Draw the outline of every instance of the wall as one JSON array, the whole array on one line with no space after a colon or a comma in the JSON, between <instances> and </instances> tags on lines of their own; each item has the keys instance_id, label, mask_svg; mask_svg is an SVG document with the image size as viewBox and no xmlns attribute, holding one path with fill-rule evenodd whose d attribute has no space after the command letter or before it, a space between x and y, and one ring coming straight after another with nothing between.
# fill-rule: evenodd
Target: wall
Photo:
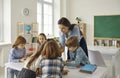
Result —
<instances>
[{"instance_id":1,"label":"wall","mask_svg":"<svg viewBox=\"0 0 120 78\"><path fill-rule=\"evenodd\" d=\"M66 8L70 9L69 10L69 17L71 21L71 22L75 23L76 22L75 17L81 17L82 21L86 23L87 23L87 41L88 45L93 45L94 34L93 36L94 30L93 32L94 28L94 20L93 22L94 18L93 20L94 15L110 15L119 14L120 16L120 0L69 0L70 6Z\"/></svg>"},{"instance_id":2,"label":"wall","mask_svg":"<svg viewBox=\"0 0 120 78\"><path fill-rule=\"evenodd\" d=\"M12 30L11 35L12 33L11 37L12 35L11 39L12 37L12 43L15 39L17 34L16 31L17 33L17 22L23 22L27 24L30 24L34 22L37 22L37 0L12 0L11 3L11 26L12 26L11 30L12 28L11 32ZM23 15L23 10L24 8L28 8L30 13L29 14L28 16Z\"/></svg>"}]
</instances>

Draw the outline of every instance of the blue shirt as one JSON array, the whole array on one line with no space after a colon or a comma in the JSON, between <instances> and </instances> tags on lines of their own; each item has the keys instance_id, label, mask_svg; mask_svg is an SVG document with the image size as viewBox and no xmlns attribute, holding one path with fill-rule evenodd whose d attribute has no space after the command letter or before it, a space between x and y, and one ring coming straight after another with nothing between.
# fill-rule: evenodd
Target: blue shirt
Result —
<instances>
[{"instance_id":1,"label":"blue shirt","mask_svg":"<svg viewBox=\"0 0 120 78\"><path fill-rule=\"evenodd\" d=\"M85 53L81 47L78 47L76 51L72 52L70 50L70 59L73 61L67 62L67 66L79 66L81 64L79 63L85 64L89 64L90 63L88 59L88 58Z\"/></svg>"},{"instance_id":2,"label":"blue shirt","mask_svg":"<svg viewBox=\"0 0 120 78\"><path fill-rule=\"evenodd\" d=\"M26 49L23 49L13 48L10 50L9 57L9 62L19 62L19 59L23 58L26 54Z\"/></svg>"},{"instance_id":3,"label":"blue shirt","mask_svg":"<svg viewBox=\"0 0 120 78\"><path fill-rule=\"evenodd\" d=\"M79 41L80 41L81 37L80 33L79 26L75 25L72 31L70 30L69 29L68 37L75 36L77 36ZM60 39L59 37L60 41L59 39L60 43L60 45L63 46L65 46L65 42L67 37L66 38L66 34L64 34L61 32L59 33Z\"/></svg>"}]
</instances>

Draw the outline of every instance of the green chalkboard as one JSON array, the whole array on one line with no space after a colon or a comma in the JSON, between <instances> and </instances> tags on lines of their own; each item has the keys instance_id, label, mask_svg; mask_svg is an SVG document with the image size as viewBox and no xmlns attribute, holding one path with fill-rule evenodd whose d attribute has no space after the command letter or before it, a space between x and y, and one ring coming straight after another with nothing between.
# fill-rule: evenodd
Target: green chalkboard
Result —
<instances>
[{"instance_id":1,"label":"green chalkboard","mask_svg":"<svg viewBox=\"0 0 120 78\"><path fill-rule=\"evenodd\" d=\"M94 16L94 37L103 38L120 38L120 15L112 15L108 16Z\"/></svg>"}]
</instances>

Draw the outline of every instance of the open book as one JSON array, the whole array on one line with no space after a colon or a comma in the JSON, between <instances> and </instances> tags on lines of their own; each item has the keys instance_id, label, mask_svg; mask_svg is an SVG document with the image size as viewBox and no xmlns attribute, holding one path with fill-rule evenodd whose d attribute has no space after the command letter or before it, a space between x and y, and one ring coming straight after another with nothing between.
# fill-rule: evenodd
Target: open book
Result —
<instances>
[{"instance_id":1,"label":"open book","mask_svg":"<svg viewBox=\"0 0 120 78\"><path fill-rule=\"evenodd\" d=\"M91 74L96 70L97 66L93 64L87 64L85 65L80 68L80 72L90 73Z\"/></svg>"}]
</instances>

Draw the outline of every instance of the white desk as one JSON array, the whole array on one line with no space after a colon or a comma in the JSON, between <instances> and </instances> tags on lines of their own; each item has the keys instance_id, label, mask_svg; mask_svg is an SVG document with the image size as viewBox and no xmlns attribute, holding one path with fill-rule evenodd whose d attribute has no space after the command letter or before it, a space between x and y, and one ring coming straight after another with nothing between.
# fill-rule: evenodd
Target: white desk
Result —
<instances>
[{"instance_id":1,"label":"white desk","mask_svg":"<svg viewBox=\"0 0 120 78\"><path fill-rule=\"evenodd\" d=\"M88 46L88 50L96 50L100 51L100 53L104 56L102 57L108 60L112 60L112 57L115 56L116 52L120 51L120 48L107 47L101 46Z\"/></svg>"},{"instance_id":2,"label":"white desk","mask_svg":"<svg viewBox=\"0 0 120 78\"><path fill-rule=\"evenodd\" d=\"M88 50L98 50L102 55L105 61L106 62L110 64L111 64L111 68L110 68L112 72L113 73L111 73L113 78L115 77L115 73L114 64L115 60L114 59L117 52L120 51L120 48L111 47L97 46L88 46Z\"/></svg>"},{"instance_id":3,"label":"white desk","mask_svg":"<svg viewBox=\"0 0 120 78\"><path fill-rule=\"evenodd\" d=\"M103 67L98 67L93 74L90 74L79 72L79 68L71 69L67 69L69 70L68 75L64 75L63 78L106 78L107 68ZM7 69L8 67L11 68L18 70L21 70L24 64L25 63L6 63L5 66L5 78L7 78ZM38 76L37 78L39 78Z\"/></svg>"}]
</instances>

